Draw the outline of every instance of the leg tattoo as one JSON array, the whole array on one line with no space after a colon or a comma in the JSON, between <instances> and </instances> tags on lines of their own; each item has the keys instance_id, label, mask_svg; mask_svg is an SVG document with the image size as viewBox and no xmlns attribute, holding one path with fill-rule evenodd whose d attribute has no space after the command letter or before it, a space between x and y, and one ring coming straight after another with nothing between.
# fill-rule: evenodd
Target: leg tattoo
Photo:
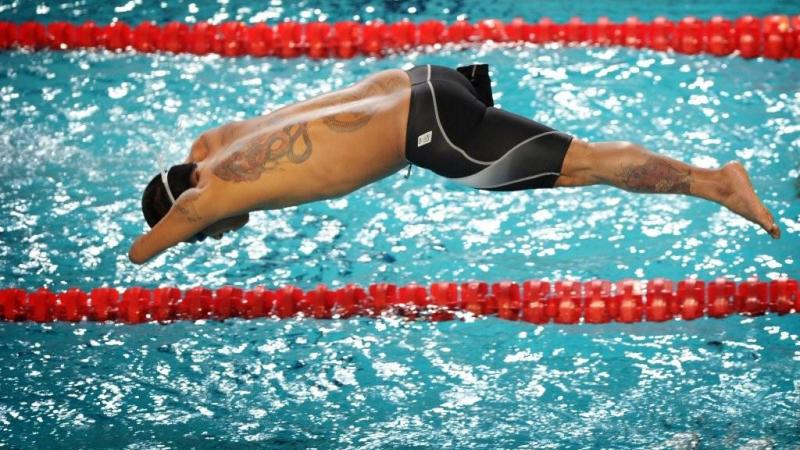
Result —
<instances>
[{"instance_id":1,"label":"leg tattoo","mask_svg":"<svg viewBox=\"0 0 800 450\"><path fill-rule=\"evenodd\" d=\"M682 171L676 168L663 159L656 157L649 157L645 163L641 165L633 167L625 167L618 174L622 182L623 186L632 191L639 192L672 193L690 194L691 171Z\"/></svg>"}]
</instances>

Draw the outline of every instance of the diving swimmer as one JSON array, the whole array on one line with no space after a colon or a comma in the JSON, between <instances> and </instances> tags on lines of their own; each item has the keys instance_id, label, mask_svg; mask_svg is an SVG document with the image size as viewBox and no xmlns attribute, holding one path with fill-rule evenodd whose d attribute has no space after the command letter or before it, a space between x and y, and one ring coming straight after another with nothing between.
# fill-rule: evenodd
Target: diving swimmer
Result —
<instances>
[{"instance_id":1,"label":"diving swimmer","mask_svg":"<svg viewBox=\"0 0 800 450\"><path fill-rule=\"evenodd\" d=\"M277 209L342 196L413 164L476 189L503 191L605 184L633 192L683 194L716 202L759 226L777 240L781 230L757 196L742 164L733 161L718 169L703 169L660 155L631 142L587 142L494 106L487 65L474 65L453 69L432 65L418 65L406 71L389 70L376 73L347 88L293 104L252 119L234 122L202 133L192 146L186 161L156 175L145 188L142 200L143 215L152 229L136 239L129 251L130 261L140 264L178 243L219 237L246 224L252 210Z\"/></svg>"}]
</instances>

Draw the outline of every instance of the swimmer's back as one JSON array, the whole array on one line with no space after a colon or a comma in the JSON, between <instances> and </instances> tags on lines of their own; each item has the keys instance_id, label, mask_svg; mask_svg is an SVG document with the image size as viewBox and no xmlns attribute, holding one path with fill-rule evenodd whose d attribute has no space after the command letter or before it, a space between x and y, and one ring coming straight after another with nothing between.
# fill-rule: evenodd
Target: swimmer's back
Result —
<instances>
[{"instance_id":1,"label":"swimmer's back","mask_svg":"<svg viewBox=\"0 0 800 450\"><path fill-rule=\"evenodd\" d=\"M406 163L403 155L410 89L409 79L403 70L390 70L377 73L349 87L282 108L268 114L244 121L231 123L205 134L203 139L208 151L207 157L198 167L201 185L221 184L227 196L235 197L236 210L265 209L278 208L314 200L342 195L396 171Z\"/></svg>"}]
</instances>

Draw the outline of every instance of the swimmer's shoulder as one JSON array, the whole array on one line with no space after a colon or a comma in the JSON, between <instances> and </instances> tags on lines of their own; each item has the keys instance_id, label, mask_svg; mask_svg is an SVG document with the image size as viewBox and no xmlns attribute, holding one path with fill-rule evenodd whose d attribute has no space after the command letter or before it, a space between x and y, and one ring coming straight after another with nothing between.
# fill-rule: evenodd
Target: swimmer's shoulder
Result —
<instances>
[{"instance_id":1,"label":"swimmer's shoulder","mask_svg":"<svg viewBox=\"0 0 800 450\"><path fill-rule=\"evenodd\" d=\"M190 148L189 154L185 162L197 162L205 160L217 154L219 150L228 146L240 137L240 135L248 129L248 125L247 121L234 121L203 132L195 139Z\"/></svg>"}]
</instances>

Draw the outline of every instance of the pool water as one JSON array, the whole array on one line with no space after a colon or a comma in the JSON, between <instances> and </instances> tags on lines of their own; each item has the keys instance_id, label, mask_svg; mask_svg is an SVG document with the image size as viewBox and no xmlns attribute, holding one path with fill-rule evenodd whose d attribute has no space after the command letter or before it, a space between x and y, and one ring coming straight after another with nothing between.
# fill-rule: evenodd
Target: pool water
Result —
<instances>
[{"instance_id":1,"label":"pool water","mask_svg":"<svg viewBox=\"0 0 800 450\"><path fill-rule=\"evenodd\" d=\"M620 48L487 46L348 60L265 59L67 52L0 52L0 286L67 288L100 286L274 286L441 280L683 278L800 276L800 206L797 181L800 174L800 62L690 56ZM703 448L729 448L766 441L787 449L800 440L800 320L797 315L632 325L540 327L488 319L432 324L393 319L332 321L238 321L131 326L96 324L0 324L0 443L13 448L203 448L233 445L278 448L651 448L667 441L699 441ZM778 242L716 204L684 197L635 195L604 187L508 193L476 192L415 167L407 180L404 171L340 199L254 214L248 227L217 242L179 246L140 268L127 262L129 244L145 227L139 207L141 191L156 171L158 155L177 163L203 129L252 116L350 84L374 71L428 63L453 66L477 61L491 64L497 105L589 140L630 140L699 166L716 167L731 159L744 162L756 189L784 231ZM627 16L683 15L800 13L795 2L673 4L612 1L585 6L546 2L517 7L510 1L467 7L444 2L341 5L273 2L265 8L233 2L156 3L134 1L115 6L103 3L0 3L0 20L217 20L388 18L514 17Z\"/></svg>"},{"instance_id":2,"label":"pool water","mask_svg":"<svg viewBox=\"0 0 800 450\"><path fill-rule=\"evenodd\" d=\"M797 317L773 317L599 326L539 327L494 319L438 323L359 319L332 321L296 320L282 321L264 320L129 326L95 324L5 325L0 370L5 387L0 394L0 441L14 448L224 448L338 448L361 449L406 448L531 448L652 448L671 439L684 443L699 439L704 448L734 448L756 440L769 440L779 448L797 448L800 393Z\"/></svg>"}]
</instances>

